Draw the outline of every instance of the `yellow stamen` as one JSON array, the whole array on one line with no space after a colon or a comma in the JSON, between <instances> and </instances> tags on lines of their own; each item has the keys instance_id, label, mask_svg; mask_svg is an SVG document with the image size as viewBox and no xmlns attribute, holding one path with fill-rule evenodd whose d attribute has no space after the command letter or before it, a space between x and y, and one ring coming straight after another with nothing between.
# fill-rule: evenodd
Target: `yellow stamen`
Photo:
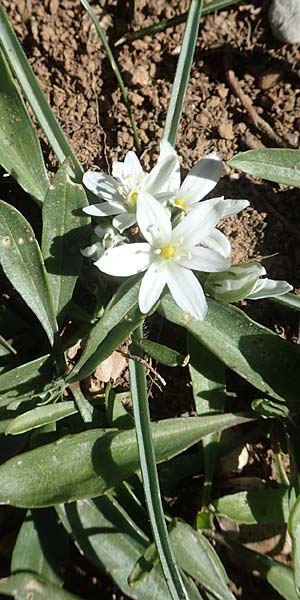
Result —
<instances>
[{"instance_id":1,"label":"yellow stamen","mask_svg":"<svg viewBox=\"0 0 300 600\"><path fill-rule=\"evenodd\" d=\"M187 203L183 200L179 198L175 198L174 203L177 206L185 211L186 211L187 207Z\"/></svg>"},{"instance_id":2,"label":"yellow stamen","mask_svg":"<svg viewBox=\"0 0 300 600\"><path fill-rule=\"evenodd\" d=\"M133 190L131 191L130 191L127 197L127 201L135 207L136 207L138 198L138 191L134 190Z\"/></svg>"},{"instance_id":3,"label":"yellow stamen","mask_svg":"<svg viewBox=\"0 0 300 600\"><path fill-rule=\"evenodd\" d=\"M161 254L160 254L163 258L168 260L173 258L176 256L177 252L176 246L168 245L162 248L161 249Z\"/></svg>"}]
</instances>

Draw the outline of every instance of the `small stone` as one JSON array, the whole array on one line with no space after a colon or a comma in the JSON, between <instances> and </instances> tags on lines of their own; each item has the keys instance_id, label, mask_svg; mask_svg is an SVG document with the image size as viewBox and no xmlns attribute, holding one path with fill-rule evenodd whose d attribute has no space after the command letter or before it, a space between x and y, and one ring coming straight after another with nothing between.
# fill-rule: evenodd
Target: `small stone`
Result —
<instances>
[{"instance_id":1,"label":"small stone","mask_svg":"<svg viewBox=\"0 0 300 600\"><path fill-rule=\"evenodd\" d=\"M233 140L234 138L234 133L232 123L223 121L218 127L218 132L221 138L227 140Z\"/></svg>"},{"instance_id":2,"label":"small stone","mask_svg":"<svg viewBox=\"0 0 300 600\"><path fill-rule=\"evenodd\" d=\"M274 35L282 42L291 44L300 42L300 4L299 0L273 0L270 6L268 14L271 27Z\"/></svg>"},{"instance_id":3,"label":"small stone","mask_svg":"<svg viewBox=\"0 0 300 600\"><path fill-rule=\"evenodd\" d=\"M259 85L262 90L268 90L275 86L281 78L282 76L282 72L275 71L271 70L269 70L261 75L259 79Z\"/></svg>"}]
</instances>

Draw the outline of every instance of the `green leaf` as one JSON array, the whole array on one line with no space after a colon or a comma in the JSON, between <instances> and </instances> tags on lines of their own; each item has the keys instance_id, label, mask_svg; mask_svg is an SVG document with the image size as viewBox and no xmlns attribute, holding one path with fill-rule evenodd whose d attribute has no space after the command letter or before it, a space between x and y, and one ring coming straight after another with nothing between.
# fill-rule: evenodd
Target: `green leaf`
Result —
<instances>
[{"instance_id":1,"label":"green leaf","mask_svg":"<svg viewBox=\"0 0 300 600\"><path fill-rule=\"evenodd\" d=\"M17 600L43 600L46 598L50 600L79 600L79 597L59 588L43 578L34 574L25 572L12 575L11 576L0 580L0 594L8 595Z\"/></svg>"},{"instance_id":2,"label":"green leaf","mask_svg":"<svg viewBox=\"0 0 300 600\"><path fill-rule=\"evenodd\" d=\"M42 253L48 274L48 282L52 297L55 313L61 323L72 296L77 279L80 273L82 262L82 256L80 250L87 245L90 233L89 218L80 210L88 204L85 192L82 186L71 181L69 174L70 167L69 162L65 160L53 180L45 198L43 209Z\"/></svg>"},{"instance_id":3,"label":"green leaf","mask_svg":"<svg viewBox=\"0 0 300 600\"><path fill-rule=\"evenodd\" d=\"M190 357L189 368L192 384L193 396L197 413L198 415L224 411L226 399L225 376L225 368L223 363L197 340L189 333L187 335L187 347ZM221 437L221 433L217 432L204 437L202 441L204 461L204 479L202 501L202 506L207 506L209 502L212 487L215 468L219 450L219 444Z\"/></svg>"},{"instance_id":4,"label":"green leaf","mask_svg":"<svg viewBox=\"0 0 300 600\"><path fill-rule=\"evenodd\" d=\"M8 20L5 10L0 1L0 43L2 50L9 65L16 77L23 92L27 99L49 142L60 162L62 162L69 157L72 161L77 181L81 181L83 171L73 150L63 132L41 89L27 58Z\"/></svg>"},{"instance_id":5,"label":"green leaf","mask_svg":"<svg viewBox=\"0 0 300 600\"><path fill-rule=\"evenodd\" d=\"M288 524L288 530L292 540L292 551L293 567L294 581L295 587L298 597L300 596L300 496L298 496L292 508L289 519Z\"/></svg>"},{"instance_id":6,"label":"green leaf","mask_svg":"<svg viewBox=\"0 0 300 600\"><path fill-rule=\"evenodd\" d=\"M130 587L134 587L138 585L152 570L158 562L159 558L155 544L151 543L145 550L143 554L139 558L135 564L128 578L128 583Z\"/></svg>"},{"instance_id":7,"label":"green leaf","mask_svg":"<svg viewBox=\"0 0 300 600\"><path fill-rule=\"evenodd\" d=\"M281 296L269 298L271 299L269 300L277 304L280 304L288 308L293 309L297 311L300 311L300 295L297 295L293 293L288 293Z\"/></svg>"},{"instance_id":8,"label":"green leaf","mask_svg":"<svg viewBox=\"0 0 300 600\"><path fill-rule=\"evenodd\" d=\"M255 387L277 399L285 401L290 405L295 405L295 410L299 402L300 368L300 354L299 347L283 339L268 329L255 322L236 307L210 299L208 299L208 313L203 321L196 321L187 316L183 312L167 294L161 302L161 311L168 320L184 327L221 361L228 367L237 373Z\"/></svg>"},{"instance_id":9,"label":"green leaf","mask_svg":"<svg viewBox=\"0 0 300 600\"><path fill-rule=\"evenodd\" d=\"M203 0L191 0L190 2L186 25L182 42L176 70L175 78L173 83L171 97L169 102L165 125L163 137L166 139L174 146L178 129L187 87L191 70L198 33L200 16L201 16Z\"/></svg>"},{"instance_id":10,"label":"green leaf","mask_svg":"<svg viewBox=\"0 0 300 600\"><path fill-rule=\"evenodd\" d=\"M17 435L48 424L53 423L66 417L76 413L77 411L74 401L64 401L57 404L52 404L38 407L18 416L10 422L5 431L5 434Z\"/></svg>"},{"instance_id":11,"label":"green leaf","mask_svg":"<svg viewBox=\"0 0 300 600\"><path fill-rule=\"evenodd\" d=\"M260 178L296 187L300 187L300 151L291 149L279 149L251 150L238 154L229 160L227 164L232 167Z\"/></svg>"},{"instance_id":12,"label":"green leaf","mask_svg":"<svg viewBox=\"0 0 300 600\"><path fill-rule=\"evenodd\" d=\"M6 61L0 48L0 69L1 73L0 84L0 163L5 169L9 173L14 177L22 188L34 198L39 205L41 205L49 185L43 158L38 138L35 129L27 112L24 102L8 68Z\"/></svg>"},{"instance_id":13,"label":"green leaf","mask_svg":"<svg viewBox=\"0 0 300 600\"><path fill-rule=\"evenodd\" d=\"M140 285L140 277L138 281L130 280L120 287L115 296L106 308L103 315L93 327L88 338L83 352L78 362L67 377L67 381L74 382L86 378L99 364L112 353L115 349L144 319L144 315L141 314L138 307L138 293Z\"/></svg>"},{"instance_id":14,"label":"green leaf","mask_svg":"<svg viewBox=\"0 0 300 600\"><path fill-rule=\"evenodd\" d=\"M29 400L36 396L47 389L53 387L54 369L52 357L49 354L19 366L0 375L0 407L9 405L14 400Z\"/></svg>"},{"instance_id":15,"label":"green leaf","mask_svg":"<svg viewBox=\"0 0 300 600\"><path fill-rule=\"evenodd\" d=\"M32 228L25 218L13 207L0 200L1 221L0 219L0 260L3 270L10 281L39 320L47 334L50 343L54 344L54 335L57 330L57 326L55 318L51 299L48 286L47 276L39 247Z\"/></svg>"},{"instance_id":16,"label":"green leaf","mask_svg":"<svg viewBox=\"0 0 300 600\"><path fill-rule=\"evenodd\" d=\"M151 542L113 496L106 495L94 500L84 500L72 504L55 506L59 517L67 531L71 534L76 544L87 559L99 569L111 576L115 583L126 596L135 600L161 600L170 597L162 572L160 564L156 564L151 573L151 577L140 581L133 590L128 583L128 578L135 564ZM191 580L184 576L184 582L188 592L189 600L201 600L201 595Z\"/></svg>"},{"instance_id":17,"label":"green leaf","mask_svg":"<svg viewBox=\"0 0 300 600\"><path fill-rule=\"evenodd\" d=\"M240 524L252 525L257 523L262 524L278 524L287 523L289 515L289 493L286 487L282 488L267 488L259 490L253 490L243 491L224 496L212 502L219 514L228 518Z\"/></svg>"},{"instance_id":18,"label":"green leaf","mask_svg":"<svg viewBox=\"0 0 300 600\"><path fill-rule=\"evenodd\" d=\"M229 580L222 564L216 552L210 543L200 532L195 530L186 523L182 521L178 521L170 533L170 537L177 561L180 567L197 581L208 591L212 593L217 600L235 600L229 589Z\"/></svg>"},{"instance_id":19,"label":"green leaf","mask_svg":"<svg viewBox=\"0 0 300 600\"><path fill-rule=\"evenodd\" d=\"M120 483L140 467L135 430L120 431L95 429L64 437L54 443L48 444L13 458L0 466L1 487L0 492L0 502L28 508L38 508L68 501L100 495L105 493ZM248 421L247 418L231 414L225 414L196 418L178 418L161 421L152 425L152 431L157 463L163 461L177 454L200 440L204 435Z\"/></svg>"},{"instance_id":20,"label":"green leaf","mask_svg":"<svg viewBox=\"0 0 300 600\"><path fill-rule=\"evenodd\" d=\"M164 365L172 367L183 366L185 362L186 358L180 353L169 347L153 341L143 338L138 339L140 340L135 340L135 344L143 350L144 352L155 360Z\"/></svg>"},{"instance_id":21,"label":"green leaf","mask_svg":"<svg viewBox=\"0 0 300 600\"><path fill-rule=\"evenodd\" d=\"M244 566L248 572L253 572L253 570L257 570L280 595L286 600L300 600L296 592L293 579L293 570L289 567L264 555L260 554L245 547L234 543L227 539L226 543L229 547L229 551L228 555L234 557L235 561Z\"/></svg>"},{"instance_id":22,"label":"green leaf","mask_svg":"<svg viewBox=\"0 0 300 600\"><path fill-rule=\"evenodd\" d=\"M151 586L148 579L143 579L134 590L127 584L128 577L137 561L149 545L149 540L132 519L114 498L109 495L93 500L86 499L76 503L56 506L59 516L63 524L87 559L99 569L109 574L122 592L131 598L139 598L139 600L160 600L168 597L168 590L159 564L151 571Z\"/></svg>"},{"instance_id":23,"label":"green leaf","mask_svg":"<svg viewBox=\"0 0 300 600\"><path fill-rule=\"evenodd\" d=\"M28 512L19 532L13 552L11 564L11 570L12 574L24 571L30 572L41 576L46 580L60 587L63 585L63 569L67 566L69 555L69 549L68 538L66 533L62 526L58 524L55 511L53 509L28 511Z\"/></svg>"}]
</instances>

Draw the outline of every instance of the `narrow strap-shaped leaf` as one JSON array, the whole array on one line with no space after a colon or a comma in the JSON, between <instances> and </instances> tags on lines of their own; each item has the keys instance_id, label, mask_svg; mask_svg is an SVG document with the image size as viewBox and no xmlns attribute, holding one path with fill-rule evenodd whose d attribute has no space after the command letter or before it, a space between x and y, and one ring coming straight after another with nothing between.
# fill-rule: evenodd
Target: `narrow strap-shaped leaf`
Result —
<instances>
[{"instance_id":1,"label":"narrow strap-shaped leaf","mask_svg":"<svg viewBox=\"0 0 300 600\"><path fill-rule=\"evenodd\" d=\"M281 296L279 297L269 298L269 301L273 302L277 304L280 304L288 308L298 311L300 311L300 295L297 295L292 293L288 293Z\"/></svg>"},{"instance_id":2,"label":"narrow strap-shaped leaf","mask_svg":"<svg viewBox=\"0 0 300 600\"><path fill-rule=\"evenodd\" d=\"M88 0L80 0L83 7L84 7L92 21L96 29L98 35L102 43L108 59L118 84L122 97L125 106L128 114L135 143L137 150L141 150L141 145L135 121L130 105L125 85L120 71L116 60L111 49L105 34L101 26L93 9L89 4Z\"/></svg>"},{"instance_id":3,"label":"narrow strap-shaped leaf","mask_svg":"<svg viewBox=\"0 0 300 600\"><path fill-rule=\"evenodd\" d=\"M9 173L14 177L22 188L32 196L39 205L41 205L49 185L44 162L39 141L35 129L29 116L20 93L8 68L7 63L0 47L0 70L1 74L0 81L0 163L5 169Z\"/></svg>"},{"instance_id":4,"label":"narrow strap-shaped leaf","mask_svg":"<svg viewBox=\"0 0 300 600\"><path fill-rule=\"evenodd\" d=\"M0 467L0 502L28 508L38 508L103 494L115 487L140 467L135 430L95 429L64 437L56 442L44 445L10 459ZM203 417L170 419L153 424L152 431L155 453L157 462L169 459L200 440L203 436L213 432L246 422L250 419L232 414Z\"/></svg>"},{"instance_id":5,"label":"narrow strap-shaped leaf","mask_svg":"<svg viewBox=\"0 0 300 600\"><path fill-rule=\"evenodd\" d=\"M294 409L298 411L299 401L300 371L300 354L299 347L283 339L268 329L255 322L237 308L228 304L208 299L209 311L204 321L197 321L189 318L174 302L168 294L162 300L160 309L167 319L185 328L226 365L261 391L287 403Z\"/></svg>"},{"instance_id":6,"label":"narrow strap-shaped leaf","mask_svg":"<svg viewBox=\"0 0 300 600\"><path fill-rule=\"evenodd\" d=\"M136 345L141 348L144 352L155 360L164 365L172 367L183 366L186 360L186 357L182 355L182 354L167 346L144 338L139 339L141 340L135 340Z\"/></svg>"},{"instance_id":7,"label":"narrow strap-shaped leaf","mask_svg":"<svg viewBox=\"0 0 300 600\"><path fill-rule=\"evenodd\" d=\"M186 21L188 13L185 12L169 19L162 19L156 23L147 27L145 27L127 35L117 41L115 45L119 45L126 40L131 41L142 38L147 35L152 35L164 30L170 27L174 27ZM207 4L203 6L202 11L202 16L207 15L219 10L223 10L228 7L232 5L237 4L243 0L213 0Z\"/></svg>"},{"instance_id":8,"label":"narrow strap-shaped leaf","mask_svg":"<svg viewBox=\"0 0 300 600\"><path fill-rule=\"evenodd\" d=\"M45 96L41 89L32 69L22 48L8 20L5 10L0 1L0 44L9 65L16 77L22 90L28 101L37 119L57 157L61 163L68 157L71 159L74 170L74 174L77 181L81 181L83 172L79 162L74 152L49 105Z\"/></svg>"},{"instance_id":9,"label":"narrow strap-shaped leaf","mask_svg":"<svg viewBox=\"0 0 300 600\"><path fill-rule=\"evenodd\" d=\"M277 148L273 149L251 150L236 155L227 162L232 167L260 178L296 187L300 187L300 151L292 149L280 149Z\"/></svg>"},{"instance_id":10,"label":"narrow strap-shaped leaf","mask_svg":"<svg viewBox=\"0 0 300 600\"><path fill-rule=\"evenodd\" d=\"M185 96L191 69L198 32L203 0L191 0L183 39L174 81L172 88L172 92L167 113L163 137L169 141L173 146L175 142Z\"/></svg>"},{"instance_id":11,"label":"narrow strap-shaped leaf","mask_svg":"<svg viewBox=\"0 0 300 600\"><path fill-rule=\"evenodd\" d=\"M188 600L188 596L173 553L169 538L163 510L156 464L156 458L152 436L145 370L144 366L140 363L129 360L129 367L131 395L132 399L138 450L145 495L151 526L155 543L165 577L171 596L175 600Z\"/></svg>"},{"instance_id":12,"label":"narrow strap-shaped leaf","mask_svg":"<svg viewBox=\"0 0 300 600\"><path fill-rule=\"evenodd\" d=\"M90 233L89 223L90 219L80 210L88 204L85 192L82 186L71 181L69 176L70 166L67 160L60 168L52 182L44 201L43 212L42 252L48 275L48 281L56 316L61 323L63 320L73 293L76 282L79 275L83 257L79 251L87 245Z\"/></svg>"},{"instance_id":13,"label":"narrow strap-shaped leaf","mask_svg":"<svg viewBox=\"0 0 300 600\"><path fill-rule=\"evenodd\" d=\"M57 326L47 280L47 275L41 253L32 228L25 218L13 207L0 200L0 260L3 270L10 281L39 320L47 334L49 340L52 346L54 342L54 336L57 331Z\"/></svg>"},{"instance_id":14,"label":"narrow strap-shaped leaf","mask_svg":"<svg viewBox=\"0 0 300 600\"><path fill-rule=\"evenodd\" d=\"M292 508L289 519L288 524L288 530L292 540L292 547L293 569L295 587L298 598L300 595L300 496L298 496Z\"/></svg>"}]
</instances>

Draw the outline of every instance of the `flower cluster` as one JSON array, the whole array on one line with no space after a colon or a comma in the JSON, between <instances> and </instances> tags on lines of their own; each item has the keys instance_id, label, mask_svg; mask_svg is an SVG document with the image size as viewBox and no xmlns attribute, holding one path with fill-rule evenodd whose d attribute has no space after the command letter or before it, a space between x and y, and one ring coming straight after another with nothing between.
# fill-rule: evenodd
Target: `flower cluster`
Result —
<instances>
[{"instance_id":1,"label":"flower cluster","mask_svg":"<svg viewBox=\"0 0 300 600\"><path fill-rule=\"evenodd\" d=\"M248 200L233 200L220 197L203 200L206 195L212 191L223 172L223 163L214 151L197 163L181 183L179 158L167 140L160 143L160 152L156 166L146 174L134 152L128 152L123 162L113 162L112 177L102 172L87 171L82 179L85 187L102 201L84 208L86 213L95 217L111 218L113 227L98 230L99 241L83 251L85 256L91 256L100 270L112 276L125 277L145 271L139 291L139 306L142 313L148 313L156 303L167 285L174 300L185 313L198 320L203 320L208 310L202 284L192 271L207 274L205 291L218 299L233 301L242 297L256 298L285 293L291 289L288 283L259 279L266 271L260 266L231 266L229 259L231 250L229 239L216 227L221 219L238 213L249 205ZM119 234L137 224L139 241L132 241Z\"/></svg>"}]
</instances>

